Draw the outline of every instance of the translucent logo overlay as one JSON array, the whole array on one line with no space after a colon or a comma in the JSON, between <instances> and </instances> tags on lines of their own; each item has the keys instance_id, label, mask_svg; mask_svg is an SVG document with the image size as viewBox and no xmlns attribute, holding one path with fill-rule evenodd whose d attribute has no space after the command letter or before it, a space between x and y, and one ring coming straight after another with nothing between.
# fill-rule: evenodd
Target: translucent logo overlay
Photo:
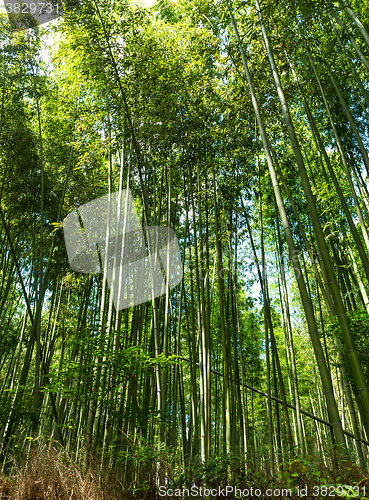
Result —
<instances>
[{"instance_id":1,"label":"translucent logo overlay","mask_svg":"<svg viewBox=\"0 0 369 500\"><path fill-rule=\"evenodd\" d=\"M121 310L148 301L165 293L167 288L174 288L182 279L182 263L176 234L171 228L159 226L141 226L130 189L126 189L93 200L72 211L63 221L64 237L69 261L73 270L84 273L105 273L116 310Z\"/></svg>"},{"instance_id":2,"label":"translucent logo overlay","mask_svg":"<svg viewBox=\"0 0 369 500\"><path fill-rule=\"evenodd\" d=\"M80 0L67 0L62 3L58 0L4 0L5 8L7 12L12 30L15 32L35 27L41 25L59 17L64 14L65 10L69 10L80 6Z\"/></svg>"}]
</instances>

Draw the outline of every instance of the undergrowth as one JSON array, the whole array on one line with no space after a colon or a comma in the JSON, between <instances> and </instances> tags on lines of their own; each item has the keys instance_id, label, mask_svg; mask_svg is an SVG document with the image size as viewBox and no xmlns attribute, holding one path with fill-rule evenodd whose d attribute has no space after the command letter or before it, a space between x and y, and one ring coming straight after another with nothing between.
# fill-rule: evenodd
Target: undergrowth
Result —
<instances>
[{"instance_id":1,"label":"undergrowth","mask_svg":"<svg viewBox=\"0 0 369 500\"><path fill-rule=\"evenodd\" d=\"M125 460L131 456L134 464L135 473L128 476L125 468L116 463L114 468L107 465L97 457L91 457L89 467L85 468L60 447L40 443L29 449L26 457L18 462L14 459L7 461L6 473L0 474L0 500L150 500L188 498L234 499L239 498L291 498L295 499L354 498L369 500L369 477L367 471L332 453L328 456L307 455L303 458L298 456L286 463L279 462L272 475L268 469L268 459L258 456L258 465L250 458L248 462L240 455L213 456L203 463L199 460L189 460L182 465L174 452L158 451L148 447L140 446L140 452L132 446L131 454L126 454ZM182 493L186 489L191 493L189 497Z\"/></svg>"}]
</instances>

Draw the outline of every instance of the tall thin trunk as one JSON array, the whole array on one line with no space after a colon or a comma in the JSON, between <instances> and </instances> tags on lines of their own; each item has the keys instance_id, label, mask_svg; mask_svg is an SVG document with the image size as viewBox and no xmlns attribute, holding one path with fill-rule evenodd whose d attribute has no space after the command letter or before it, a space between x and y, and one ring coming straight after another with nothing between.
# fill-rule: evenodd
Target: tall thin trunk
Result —
<instances>
[{"instance_id":1,"label":"tall thin trunk","mask_svg":"<svg viewBox=\"0 0 369 500\"><path fill-rule=\"evenodd\" d=\"M348 36L351 43L354 48L356 53L368 71L369 71L369 63L367 59L365 57L362 52L357 45L352 35L349 32ZM331 13L339 26L344 30L345 30L345 28L342 22L338 16L334 11L333 8L330 13Z\"/></svg>"},{"instance_id":2,"label":"tall thin trunk","mask_svg":"<svg viewBox=\"0 0 369 500\"><path fill-rule=\"evenodd\" d=\"M291 369L293 391L294 395L294 403L296 407L296 418L300 453L304 454L304 442L302 432L301 420L300 403L297 374L294 345L293 340L292 328L288 296L286 282L285 269L283 251L283 246L279 226L279 220L276 221L279 251L280 267L281 274L282 294L286 316L287 346L288 346Z\"/></svg>"},{"instance_id":3,"label":"tall thin trunk","mask_svg":"<svg viewBox=\"0 0 369 500\"><path fill-rule=\"evenodd\" d=\"M287 55L288 61L296 82L297 82L302 96L305 109L312 129L313 135L318 144L316 144L318 155L322 153L330 175L339 198L347 220L361 259L366 276L369 282L369 260L366 254L359 235L355 225L338 181L327 153L321 137L312 114L308 103L303 93L297 76L290 60ZM367 238L368 239L365 226L363 227ZM368 249L369 247L369 239L368 241Z\"/></svg>"},{"instance_id":4,"label":"tall thin trunk","mask_svg":"<svg viewBox=\"0 0 369 500\"><path fill-rule=\"evenodd\" d=\"M269 325L267 281L266 269L266 265L264 243L263 218L261 186L260 181L260 168L257 156L259 185L259 216L260 232L261 254L262 279L263 305L264 326L265 336L265 348L266 368L267 390L268 397L267 400L268 424L268 435L270 468L270 472L273 474L275 466L274 461L273 428L272 422L273 422L271 391L271 379L269 345L269 332L272 327L271 320Z\"/></svg>"},{"instance_id":5,"label":"tall thin trunk","mask_svg":"<svg viewBox=\"0 0 369 500\"><path fill-rule=\"evenodd\" d=\"M330 408L330 418L334 427L337 443L345 446L345 440L336 403L333 392L332 382L326 364L318 333L314 312L306 288L298 257L298 253L293 240L286 213L277 178L269 148L269 143L262 119L258 103L255 94L253 85L246 61L242 43L239 36L237 28L231 9L227 2L227 5L236 37L238 42L243 64L247 79L252 101L256 116L270 173L274 191L287 242L292 263L302 302L304 309L310 335L313 345L323 385L328 407Z\"/></svg>"},{"instance_id":6,"label":"tall thin trunk","mask_svg":"<svg viewBox=\"0 0 369 500\"><path fill-rule=\"evenodd\" d=\"M325 268L336 312L340 325L345 344L347 354L355 381L359 390L366 416L369 417L369 391L359 359L350 326L340 292L338 287L334 270L328 248L318 214L315 201L305 167L299 144L292 121L288 105L284 95L278 72L261 12L258 0L254 0L258 14L264 41L270 64L276 88L282 109L282 113L285 121L297 164L308 208L309 214L313 227L317 243L318 251L321 257L323 266ZM330 412L334 411L336 424L335 427L340 428L339 432L340 436L337 444L345 444L342 433L342 428L337 410L336 402L333 407L330 403L329 406ZM314 317L314 324L316 325Z\"/></svg>"},{"instance_id":7,"label":"tall thin trunk","mask_svg":"<svg viewBox=\"0 0 369 500\"><path fill-rule=\"evenodd\" d=\"M230 369L228 363L228 348L229 344L228 333L228 329L226 323L224 301L224 289L223 264L221 244L221 235L218 221L220 220L219 216L217 200L217 193L215 177L215 173L213 169L214 198L216 242L217 256L218 286L219 292L220 319L222 340L223 372L223 384L224 388L223 392L224 396L224 406L223 411L225 422L225 437L226 453L229 454L231 450L231 445L232 441L231 437L230 390L229 384L230 374Z\"/></svg>"},{"instance_id":8,"label":"tall thin trunk","mask_svg":"<svg viewBox=\"0 0 369 500\"><path fill-rule=\"evenodd\" d=\"M346 10L353 22L355 23L363 37L366 44L369 49L369 35L365 28L360 20L354 12L349 6L344 4Z\"/></svg>"}]
</instances>

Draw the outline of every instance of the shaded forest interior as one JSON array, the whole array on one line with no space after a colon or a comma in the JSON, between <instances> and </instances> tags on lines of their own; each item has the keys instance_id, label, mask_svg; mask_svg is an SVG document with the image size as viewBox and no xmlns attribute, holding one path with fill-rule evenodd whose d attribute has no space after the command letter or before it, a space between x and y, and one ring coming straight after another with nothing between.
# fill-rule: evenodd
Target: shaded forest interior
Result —
<instances>
[{"instance_id":1,"label":"shaded forest interior","mask_svg":"<svg viewBox=\"0 0 369 500\"><path fill-rule=\"evenodd\" d=\"M209 488L211 498L222 498L221 489L229 485L248 492L247 498L281 498L267 494L268 487L290 489L290 498L300 498L299 487L308 485L307 498L369 497L369 153L369 5L367 1L253 0L159 0L150 8L123 0L87 0L71 7L66 3L62 17L32 29L16 29L19 16L0 12L0 385L0 499L149 499L171 497L169 490L186 499L183 489ZM122 285L112 291L121 275L110 262L109 237L91 242L97 265L88 270L71 266L65 239L66 217L73 213L83 237L90 235L81 206L115 193L132 195L134 219L150 235L164 234L178 244L181 259L174 282L174 270L160 257L158 272L164 284L159 294L133 283L132 290L146 298L118 308ZM96 221L104 217L97 203L89 216ZM121 254L129 246L122 235ZM234 491L227 498L242 498Z\"/></svg>"}]
</instances>

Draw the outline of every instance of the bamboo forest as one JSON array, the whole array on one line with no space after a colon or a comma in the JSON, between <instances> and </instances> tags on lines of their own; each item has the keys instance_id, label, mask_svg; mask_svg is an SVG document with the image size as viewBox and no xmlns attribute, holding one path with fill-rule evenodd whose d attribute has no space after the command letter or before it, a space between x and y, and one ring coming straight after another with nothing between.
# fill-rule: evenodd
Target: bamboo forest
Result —
<instances>
[{"instance_id":1,"label":"bamboo forest","mask_svg":"<svg viewBox=\"0 0 369 500\"><path fill-rule=\"evenodd\" d=\"M0 496L1 500L146 500L178 498L351 498L369 499L369 2L364 0L160 0L150 4L137 0L52 0L51 7L61 9L49 22L36 22L31 0L25 3L5 3L0 10Z\"/></svg>"}]
</instances>

